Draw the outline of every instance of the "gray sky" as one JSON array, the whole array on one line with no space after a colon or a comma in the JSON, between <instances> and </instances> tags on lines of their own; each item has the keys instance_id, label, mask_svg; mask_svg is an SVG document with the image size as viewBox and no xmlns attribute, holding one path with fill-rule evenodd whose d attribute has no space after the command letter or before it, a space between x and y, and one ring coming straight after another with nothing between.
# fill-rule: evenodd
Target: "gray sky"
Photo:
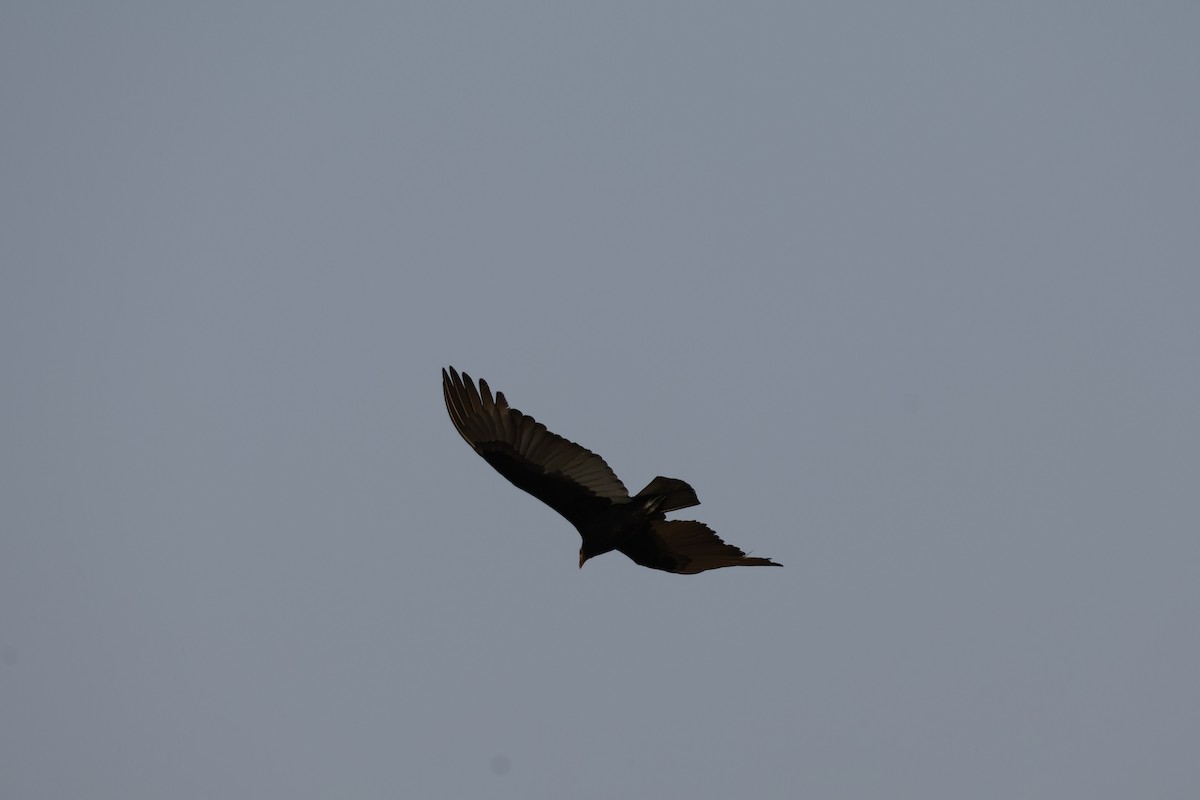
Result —
<instances>
[{"instance_id":1,"label":"gray sky","mask_svg":"<svg viewBox=\"0 0 1200 800\"><path fill-rule=\"evenodd\" d=\"M1193 3L17 3L0 10L0 487L0 795L13 799L810 797L817 798L1185 798L1200 792L1200 368L1200 8ZM483 378L552 429L602 454L632 490L659 474L688 479L704 503L690 512L739 546L787 565L680 577L641 568L615 553L576 569L578 537L561 518L502 479L460 441L442 406L439 367L450 364Z\"/></svg>"}]
</instances>

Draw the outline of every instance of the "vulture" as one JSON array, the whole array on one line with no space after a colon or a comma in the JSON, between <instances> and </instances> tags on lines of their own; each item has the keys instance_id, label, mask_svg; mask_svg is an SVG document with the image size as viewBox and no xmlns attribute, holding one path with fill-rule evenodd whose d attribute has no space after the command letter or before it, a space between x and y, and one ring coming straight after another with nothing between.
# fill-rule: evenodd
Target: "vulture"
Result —
<instances>
[{"instance_id":1,"label":"vulture","mask_svg":"<svg viewBox=\"0 0 1200 800\"><path fill-rule=\"evenodd\" d=\"M580 567L590 558L615 550L642 566L678 574L694 574L713 569L734 566L782 566L766 558L753 557L720 539L712 529L697 521L665 520L665 513L700 504L693 488L682 480L657 476L633 498L607 463L598 454L553 433L531 417L510 406L502 392L493 393L484 379L476 384L466 372L460 374L452 367L442 370L444 397L449 416L460 435L478 454L510 482L550 506L574 526L581 536Z\"/></svg>"}]
</instances>

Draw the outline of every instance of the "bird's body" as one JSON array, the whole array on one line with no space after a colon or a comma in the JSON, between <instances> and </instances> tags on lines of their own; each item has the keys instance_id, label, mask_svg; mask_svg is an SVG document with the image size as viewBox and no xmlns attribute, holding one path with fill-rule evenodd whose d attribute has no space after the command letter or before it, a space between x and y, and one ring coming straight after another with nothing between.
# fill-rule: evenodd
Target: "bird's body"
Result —
<instances>
[{"instance_id":1,"label":"bird's body","mask_svg":"<svg viewBox=\"0 0 1200 800\"><path fill-rule=\"evenodd\" d=\"M446 406L455 427L473 449L513 484L546 503L574 525L581 535L580 566L589 558L617 549L639 564L664 571L689 574L730 565L779 565L765 558L751 557L736 547L724 543L710 528L696 521L666 521L665 513L700 504L695 492L685 481L658 476L633 498L602 457L547 430L541 423L509 406L502 392L493 396L486 382L480 379L478 389L466 372L461 375L452 367L442 372Z\"/></svg>"}]
</instances>

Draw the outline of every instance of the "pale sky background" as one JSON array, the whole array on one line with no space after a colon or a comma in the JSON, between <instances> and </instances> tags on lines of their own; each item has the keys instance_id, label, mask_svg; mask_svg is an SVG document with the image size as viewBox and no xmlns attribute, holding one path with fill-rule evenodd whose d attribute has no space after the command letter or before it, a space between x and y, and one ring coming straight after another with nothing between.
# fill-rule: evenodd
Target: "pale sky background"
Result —
<instances>
[{"instance_id":1,"label":"pale sky background","mask_svg":"<svg viewBox=\"0 0 1200 800\"><path fill-rule=\"evenodd\" d=\"M9 2L0 11L0 791L3 799L608 798L1196 798L1200 788L1200 4L1190 2L853 3ZM578 535L552 511L508 484L460 440L443 409L439 369L448 363L490 381L513 405L604 456L632 490L660 473L692 482L704 504L683 513L785 569L732 569L684 578L641 568L616 553L577 569Z\"/></svg>"}]
</instances>

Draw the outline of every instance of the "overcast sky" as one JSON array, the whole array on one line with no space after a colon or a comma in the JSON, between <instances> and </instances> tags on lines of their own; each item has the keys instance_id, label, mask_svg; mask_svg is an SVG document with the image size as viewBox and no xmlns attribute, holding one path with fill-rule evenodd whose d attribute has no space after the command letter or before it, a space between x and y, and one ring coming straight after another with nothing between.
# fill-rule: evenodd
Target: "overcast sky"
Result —
<instances>
[{"instance_id":1,"label":"overcast sky","mask_svg":"<svg viewBox=\"0 0 1200 800\"><path fill-rule=\"evenodd\" d=\"M15 799L399 798L1168 798L1200 797L1200 13L1194 2L853 3L8 2L0 13L0 796ZM786 565L673 576L610 554L577 569L578 534L548 508L508 484L462 442L443 409L439 368L452 364L504 391L514 406L603 456L633 491L660 474L690 481L704 504L673 516L702 520L738 546Z\"/></svg>"}]
</instances>

